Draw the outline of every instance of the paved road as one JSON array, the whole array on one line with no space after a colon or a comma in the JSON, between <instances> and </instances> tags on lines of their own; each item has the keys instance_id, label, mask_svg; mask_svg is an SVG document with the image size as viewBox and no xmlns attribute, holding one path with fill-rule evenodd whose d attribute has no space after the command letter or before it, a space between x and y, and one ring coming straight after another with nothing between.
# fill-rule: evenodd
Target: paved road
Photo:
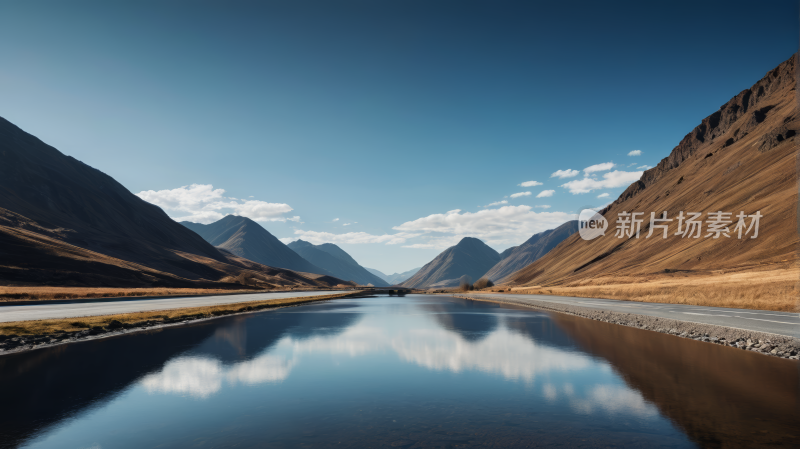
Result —
<instances>
[{"instance_id":1,"label":"paved road","mask_svg":"<svg viewBox=\"0 0 800 449\"><path fill-rule=\"evenodd\" d=\"M319 291L315 292L283 292L237 295L223 295L192 297L174 297L158 299L116 300L68 303L0 306L0 322L4 322L61 318L67 318L161 310L166 310L187 307L197 307L256 301L312 296L319 296L343 293L345 291Z\"/></svg>"},{"instance_id":2,"label":"paved road","mask_svg":"<svg viewBox=\"0 0 800 449\"><path fill-rule=\"evenodd\" d=\"M631 313L656 317L706 324L710 324L775 334L800 338L800 314L796 313L724 308L709 307L689 305L654 303L615 300L538 295L500 294L472 294L464 296L469 296L500 299L507 298L518 300L528 299L538 301L565 304L615 312Z\"/></svg>"}]
</instances>

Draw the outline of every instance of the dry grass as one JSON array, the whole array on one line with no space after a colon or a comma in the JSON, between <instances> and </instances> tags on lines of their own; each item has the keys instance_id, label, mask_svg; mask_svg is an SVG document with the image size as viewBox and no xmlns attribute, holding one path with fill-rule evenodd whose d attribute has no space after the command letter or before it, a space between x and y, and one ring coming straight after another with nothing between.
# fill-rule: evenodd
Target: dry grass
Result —
<instances>
[{"instance_id":1,"label":"dry grass","mask_svg":"<svg viewBox=\"0 0 800 449\"><path fill-rule=\"evenodd\" d=\"M0 323L0 335L37 335L79 331L96 326L104 327L115 320L125 325L143 326L145 321L153 324L158 324L181 321L187 319L193 319L206 318L250 311L261 310L345 297L360 292L349 292L337 294L312 297L303 297L243 302L216 306L196 307L156 311L72 318L54 319Z\"/></svg>"},{"instance_id":2,"label":"dry grass","mask_svg":"<svg viewBox=\"0 0 800 449\"><path fill-rule=\"evenodd\" d=\"M30 301L76 299L113 298L119 297L178 296L247 293L259 292L263 290L245 289L236 290L226 289L178 288L96 288L74 287L18 287L0 286L0 302L15 301ZM291 287L281 289L270 289L269 292L284 291L292 291Z\"/></svg>"},{"instance_id":3,"label":"dry grass","mask_svg":"<svg viewBox=\"0 0 800 449\"><path fill-rule=\"evenodd\" d=\"M719 272L708 276L696 276L617 278L608 277L583 281L583 285L519 287L511 287L511 293L528 294L540 294L625 300L674 304L684 304L719 307L794 312L800 311L798 283L799 278L797 270L774 270L772 271L728 273ZM501 289L486 289L489 291Z\"/></svg>"}]
</instances>

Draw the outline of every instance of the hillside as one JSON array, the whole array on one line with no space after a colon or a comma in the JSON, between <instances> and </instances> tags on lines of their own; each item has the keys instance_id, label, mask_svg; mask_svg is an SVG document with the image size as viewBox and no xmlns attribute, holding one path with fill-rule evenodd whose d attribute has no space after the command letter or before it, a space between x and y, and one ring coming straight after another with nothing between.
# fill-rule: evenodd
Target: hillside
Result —
<instances>
[{"instance_id":1,"label":"hillside","mask_svg":"<svg viewBox=\"0 0 800 449\"><path fill-rule=\"evenodd\" d=\"M578 231L578 223L576 219L563 224L555 229L549 230L536 234L521 245L509 249L500 254L501 260L484 275L494 282L501 282L505 278L524 268L542 257L553 248L571 235Z\"/></svg>"},{"instance_id":2,"label":"hillside","mask_svg":"<svg viewBox=\"0 0 800 449\"><path fill-rule=\"evenodd\" d=\"M226 250L238 256L267 266L283 268L301 272L331 275L331 273L307 261L275 237L259 224L249 218L232 215L228 215L216 222L207 225L198 223L186 222L181 222L181 224L201 236L205 241L218 248Z\"/></svg>"},{"instance_id":3,"label":"hillside","mask_svg":"<svg viewBox=\"0 0 800 449\"><path fill-rule=\"evenodd\" d=\"M499 253L485 244L480 239L465 237L456 245L445 250L430 262L424 266L413 276L401 284L403 287L414 288L447 287L457 286L462 275L470 276L474 282L501 260Z\"/></svg>"},{"instance_id":4,"label":"hillside","mask_svg":"<svg viewBox=\"0 0 800 449\"><path fill-rule=\"evenodd\" d=\"M500 256L501 261L510 255L517 247L518 246L513 246L515 247L510 247L505 250L499 254Z\"/></svg>"},{"instance_id":5,"label":"hillside","mask_svg":"<svg viewBox=\"0 0 800 449\"><path fill-rule=\"evenodd\" d=\"M307 260L315 265L320 267L338 278L349 281L354 281L361 285L388 286L389 284L381 278L371 273L359 264L347 253L337 246L329 243L318 245L314 245L301 239L288 244L288 247Z\"/></svg>"},{"instance_id":6,"label":"hillside","mask_svg":"<svg viewBox=\"0 0 800 449\"><path fill-rule=\"evenodd\" d=\"M57 285L135 287L144 286L219 287L239 275L256 276L263 281L293 285L322 286L326 283L283 270L277 270L222 253L195 234L169 218L161 209L138 198L109 176L57 150L0 117L0 282L7 285Z\"/></svg>"},{"instance_id":7,"label":"hillside","mask_svg":"<svg viewBox=\"0 0 800 449\"><path fill-rule=\"evenodd\" d=\"M507 283L519 289L540 288L558 294L613 297L781 310L793 310L797 303L798 199L796 130L798 126L796 91L796 58L792 57L767 73L765 77L733 98L694 129L655 167L647 171L616 200L601 212L609 224L607 234L594 240L584 241L576 234L564 241L545 256L508 279ZM704 221L700 238L683 238L677 235L678 220L668 223L668 238L662 239L660 229L654 238L646 239L651 211L659 214L668 211L668 218L676 219L680 211L702 213L702 220L709 220L708 212L732 212L729 237L706 237L708 229ZM643 212L642 236L615 237L618 214L625 212ZM752 231L739 239L736 231L737 215L743 211L746 215L762 214L757 239ZM744 223L750 227L751 217Z\"/></svg>"}]
</instances>

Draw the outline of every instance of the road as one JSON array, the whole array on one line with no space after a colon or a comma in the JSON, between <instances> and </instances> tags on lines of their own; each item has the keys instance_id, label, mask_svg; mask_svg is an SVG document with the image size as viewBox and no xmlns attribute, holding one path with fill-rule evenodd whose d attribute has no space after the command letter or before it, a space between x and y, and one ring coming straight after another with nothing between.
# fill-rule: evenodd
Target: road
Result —
<instances>
[{"instance_id":1,"label":"road","mask_svg":"<svg viewBox=\"0 0 800 449\"><path fill-rule=\"evenodd\" d=\"M317 291L315 292L282 292L239 295L222 295L191 297L176 297L152 299L120 300L94 300L86 302L78 302L45 304L0 306L0 322L36 320L58 318L68 318L149 311L165 310L189 307L200 307L254 301L272 300L289 298L319 296L345 293L345 291Z\"/></svg>"},{"instance_id":2,"label":"road","mask_svg":"<svg viewBox=\"0 0 800 449\"><path fill-rule=\"evenodd\" d=\"M570 305L615 312L630 313L697 323L723 326L800 338L800 314L796 313L709 307L689 305L640 302L587 298L567 297L543 295L497 294L469 294L464 296L489 299L511 299L523 302L527 299L536 301Z\"/></svg>"}]
</instances>

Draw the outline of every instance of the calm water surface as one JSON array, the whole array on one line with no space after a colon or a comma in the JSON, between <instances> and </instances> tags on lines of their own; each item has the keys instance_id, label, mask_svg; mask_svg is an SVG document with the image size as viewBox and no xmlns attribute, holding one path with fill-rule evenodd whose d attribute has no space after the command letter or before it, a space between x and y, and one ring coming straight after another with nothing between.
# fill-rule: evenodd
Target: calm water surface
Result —
<instances>
[{"instance_id":1,"label":"calm water surface","mask_svg":"<svg viewBox=\"0 0 800 449\"><path fill-rule=\"evenodd\" d=\"M379 447L419 448L450 447L748 447L768 445L800 447L800 407L797 363L659 334L577 318L439 296L407 296L346 299L252 314L0 357L0 447L102 449L118 448Z\"/></svg>"}]
</instances>

